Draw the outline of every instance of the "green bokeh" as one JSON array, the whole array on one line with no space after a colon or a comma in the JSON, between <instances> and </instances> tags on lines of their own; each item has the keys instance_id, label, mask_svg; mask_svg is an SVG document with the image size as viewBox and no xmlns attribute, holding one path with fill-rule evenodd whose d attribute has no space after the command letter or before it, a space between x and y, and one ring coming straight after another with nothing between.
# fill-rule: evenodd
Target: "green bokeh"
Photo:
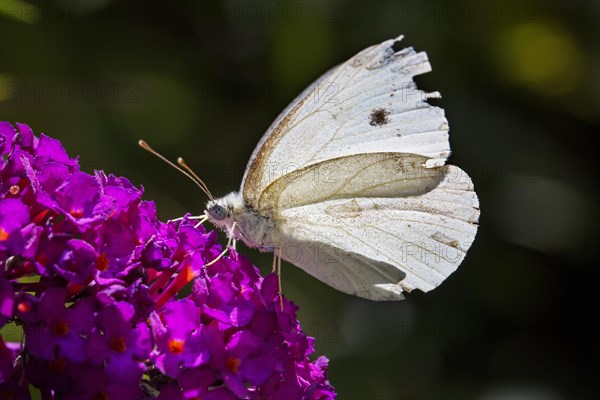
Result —
<instances>
[{"instance_id":1,"label":"green bokeh","mask_svg":"<svg viewBox=\"0 0 600 400\"><path fill-rule=\"evenodd\" d=\"M78 154L85 170L102 169L124 175L146 188L146 198L156 200L162 219L203 212L204 196L188 180L136 147L142 137L171 159L182 155L218 196L238 188L249 154L267 126L292 98L322 73L369 45L404 33L403 45L428 52L434 72L416 78L421 89L441 92L444 98L434 102L445 108L451 129L452 162L472 175L482 208L479 234L463 265L439 288L429 294L411 293L406 301L391 304L373 303L338 293L289 264L283 266L283 291L300 306L299 316L305 330L316 337L317 352L331 358L330 377L342 399L565 399L593 397L599 365L595 308L598 204L597 133L600 103L598 2L494 1L228 1L0 0L0 120L27 122L34 130L59 138L72 156ZM240 246L264 272L270 270L271 258Z\"/></svg>"}]
</instances>

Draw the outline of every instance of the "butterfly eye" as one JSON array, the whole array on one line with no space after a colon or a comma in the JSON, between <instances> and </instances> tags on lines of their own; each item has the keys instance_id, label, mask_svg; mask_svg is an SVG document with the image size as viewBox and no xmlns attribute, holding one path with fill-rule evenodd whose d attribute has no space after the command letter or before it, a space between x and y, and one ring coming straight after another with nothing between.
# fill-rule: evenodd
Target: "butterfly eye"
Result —
<instances>
[{"instance_id":1,"label":"butterfly eye","mask_svg":"<svg viewBox=\"0 0 600 400\"><path fill-rule=\"evenodd\" d=\"M208 207L207 211L212 220L216 221L220 221L224 219L228 216L229 212L228 208L225 207L219 204L213 204Z\"/></svg>"}]
</instances>

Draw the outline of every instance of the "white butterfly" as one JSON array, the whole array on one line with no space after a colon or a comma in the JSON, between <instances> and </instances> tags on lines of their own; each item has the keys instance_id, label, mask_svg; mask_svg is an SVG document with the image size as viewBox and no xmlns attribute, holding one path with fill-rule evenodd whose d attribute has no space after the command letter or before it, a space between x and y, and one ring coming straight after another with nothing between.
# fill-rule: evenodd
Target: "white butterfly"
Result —
<instances>
[{"instance_id":1,"label":"white butterfly","mask_svg":"<svg viewBox=\"0 0 600 400\"><path fill-rule=\"evenodd\" d=\"M391 48L402 36L368 48L326 73L297 97L276 119L259 142L248 165L239 191L207 203L205 215L213 224L225 230L232 239L241 239L247 246L265 251L274 251L277 256L299 267L328 285L343 292L374 300L397 300L403 298L402 292L418 289L426 292L436 287L458 267L475 238L479 214L478 201L469 176L457 167L444 164L449 154L448 125L443 109L427 104L426 99L440 97L439 93L426 93L417 89L412 77L431 71L426 53L407 48L396 52Z\"/></svg>"}]
</instances>

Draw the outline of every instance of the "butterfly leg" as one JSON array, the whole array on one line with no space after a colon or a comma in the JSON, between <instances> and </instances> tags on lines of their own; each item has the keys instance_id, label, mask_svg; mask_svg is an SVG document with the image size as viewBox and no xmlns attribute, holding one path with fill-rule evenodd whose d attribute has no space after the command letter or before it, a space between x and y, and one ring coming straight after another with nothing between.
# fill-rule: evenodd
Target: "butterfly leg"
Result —
<instances>
[{"instance_id":1,"label":"butterfly leg","mask_svg":"<svg viewBox=\"0 0 600 400\"><path fill-rule=\"evenodd\" d=\"M228 242L227 247L232 247L235 252L236 249L237 240L235 237L235 230L237 226L237 222L234 222L232 225L230 233Z\"/></svg>"},{"instance_id":2,"label":"butterfly leg","mask_svg":"<svg viewBox=\"0 0 600 400\"><path fill-rule=\"evenodd\" d=\"M275 249L273 253L272 273L276 273L277 269L277 249Z\"/></svg>"},{"instance_id":3,"label":"butterfly leg","mask_svg":"<svg viewBox=\"0 0 600 400\"><path fill-rule=\"evenodd\" d=\"M187 218L191 220L196 220L203 219L207 216L203 214L204 215L195 216L191 216L187 217ZM179 218L171 219L170 218L169 222L175 222L184 220L186 217L177 217Z\"/></svg>"},{"instance_id":4,"label":"butterfly leg","mask_svg":"<svg viewBox=\"0 0 600 400\"><path fill-rule=\"evenodd\" d=\"M191 216L187 217L188 219L193 220L199 220L199 222L193 227L197 228L205 222L209 218L205 215L201 215L197 216ZM169 220L169 222L176 222L184 220L185 217L180 217L178 218L177 218Z\"/></svg>"},{"instance_id":5,"label":"butterfly leg","mask_svg":"<svg viewBox=\"0 0 600 400\"><path fill-rule=\"evenodd\" d=\"M236 222L234 222L232 226L231 233L233 233L229 235L228 242L224 250L214 259L208 263L204 265L204 269L205 268L209 266L212 265L222 258L230 249L232 246L235 251L236 242L238 241L234 238L233 231L235 230L236 226Z\"/></svg>"},{"instance_id":6,"label":"butterfly leg","mask_svg":"<svg viewBox=\"0 0 600 400\"><path fill-rule=\"evenodd\" d=\"M277 266L278 286L279 287L278 291L280 307L280 308L283 313L283 302L282 291L281 270L281 259L278 248L277 250L276 248L275 252L275 257Z\"/></svg>"},{"instance_id":7,"label":"butterfly leg","mask_svg":"<svg viewBox=\"0 0 600 400\"><path fill-rule=\"evenodd\" d=\"M203 268L205 268L212 265L221 259L229 250L229 246L227 246L216 258L209 262L204 265Z\"/></svg>"},{"instance_id":8,"label":"butterfly leg","mask_svg":"<svg viewBox=\"0 0 600 400\"><path fill-rule=\"evenodd\" d=\"M237 239L233 238L231 240L230 238L230 243L228 243L228 246L232 246L230 247L233 248L234 251L238 251L236 249L237 242Z\"/></svg>"},{"instance_id":9,"label":"butterfly leg","mask_svg":"<svg viewBox=\"0 0 600 400\"><path fill-rule=\"evenodd\" d=\"M200 226L205 222L208 220L208 216L204 215L202 216L198 216L199 222L193 227L196 229ZM196 219L195 217L194 219Z\"/></svg>"}]
</instances>

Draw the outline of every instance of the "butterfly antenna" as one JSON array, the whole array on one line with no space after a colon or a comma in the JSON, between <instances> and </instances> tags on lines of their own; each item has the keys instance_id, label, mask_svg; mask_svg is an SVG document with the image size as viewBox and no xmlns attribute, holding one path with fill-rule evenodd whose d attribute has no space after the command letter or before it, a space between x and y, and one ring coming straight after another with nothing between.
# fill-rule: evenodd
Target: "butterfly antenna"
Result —
<instances>
[{"instance_id":1,"label":"butterfly antenna","mask_svg":"<svg viewBox=\"0 0 600 400\"><path fill-rule=\"evenodd\" d=\"M162 160L183 174L195 183L212 201L213 197L212 195L207 189L205 184L201 180L200 182L187 172L160 154L152 148L143 140L139 140L138 145L143 149L154 155Z\"/></svg>"},{"instance_id":2,"label":"butterfly antenna","mask_svg":"<svg viewBox=\"0 0 600 400\"><path fill-rule=\"evenodd\" d=\"M210 192L207 186L197 174L187 165L182 157L177 158L177 163L187 171L195 178L197 182L203 186L205 191L211 200L214 200L214 198Z\"/></svg>"}]
</instances>

